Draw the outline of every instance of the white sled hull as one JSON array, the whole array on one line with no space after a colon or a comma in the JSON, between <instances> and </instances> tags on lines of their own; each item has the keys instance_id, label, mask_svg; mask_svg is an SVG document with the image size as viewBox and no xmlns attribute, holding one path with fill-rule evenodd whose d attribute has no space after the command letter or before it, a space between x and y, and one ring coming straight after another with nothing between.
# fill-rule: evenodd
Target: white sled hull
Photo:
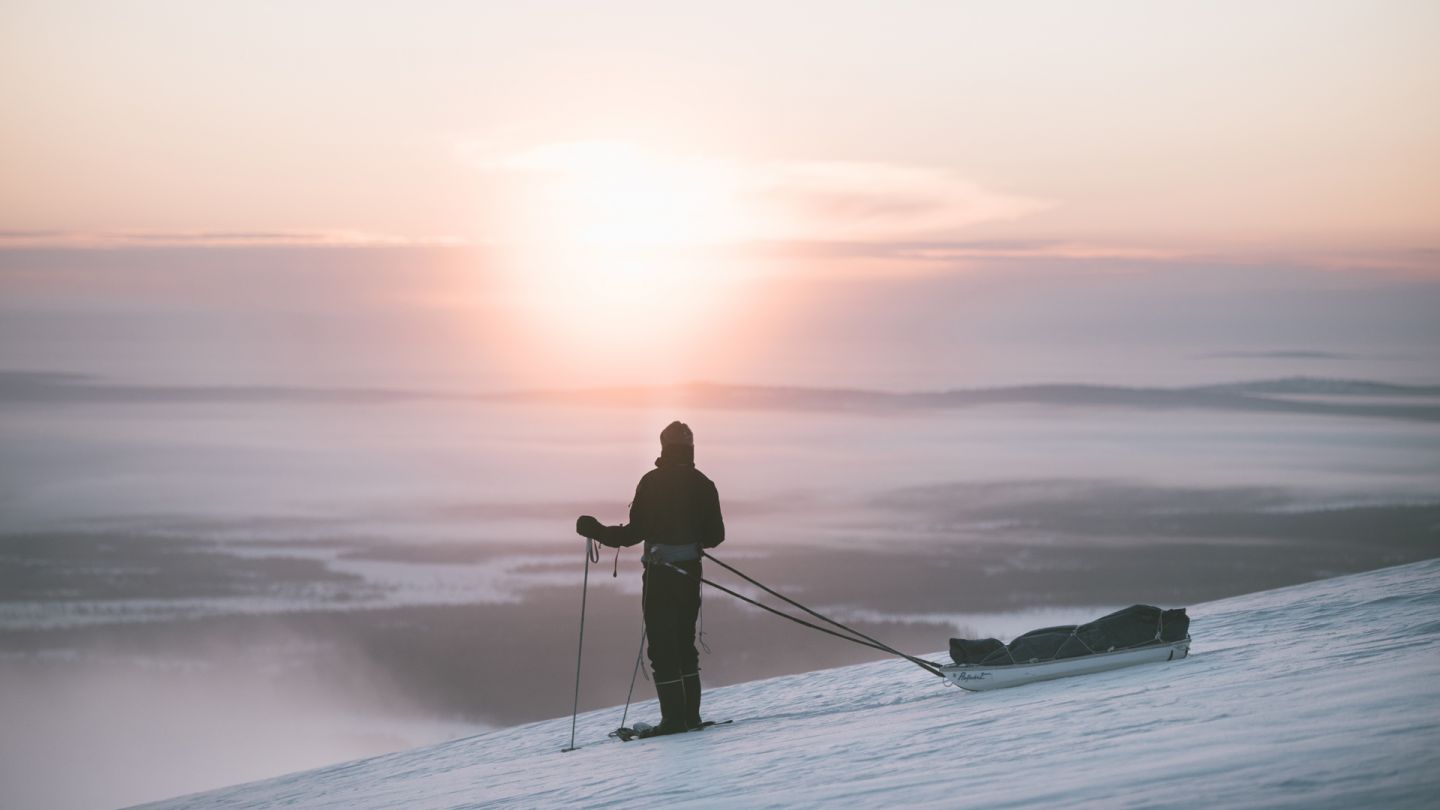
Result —
<instances>
[{"instance_id":1,"label":"white sled hull","mask_svg":"<svg viewBox=\"0 0 1440 810\"><path fill-rule=\"evenodd\" d=\"M968 691L982 691L1021 685L1034 682L1111 670L1140 664L1182 659L1187 656L1190 643L1189 637L1180 641L1059 660L1002 666L956 665L941 667L941 671L950 683Z\"/></svg>"}]
</instances>

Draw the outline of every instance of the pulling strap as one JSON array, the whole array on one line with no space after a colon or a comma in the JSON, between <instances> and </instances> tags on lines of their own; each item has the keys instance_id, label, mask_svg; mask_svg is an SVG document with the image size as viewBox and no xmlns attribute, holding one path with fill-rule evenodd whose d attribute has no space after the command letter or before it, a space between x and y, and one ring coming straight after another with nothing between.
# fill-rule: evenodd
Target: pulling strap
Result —
<instances>
[{"instance_id":1,"label":"pulling strap","mask_svg":"<svg viewBox=\"0 0 1440 810\"><path fill-rule=\"evenodd\" d=\"M937 677L945 677L934 664L899 651L849 627L825 616L782 595L703 551L703 555L764 591L809 614L847 632L841 633L794 616L759 602L701 576L693 574L671 563L661 562L651 563L662 565L762 609L801 625L841 639L900 657L918 666Z\"/></svg>"}]
</instances>

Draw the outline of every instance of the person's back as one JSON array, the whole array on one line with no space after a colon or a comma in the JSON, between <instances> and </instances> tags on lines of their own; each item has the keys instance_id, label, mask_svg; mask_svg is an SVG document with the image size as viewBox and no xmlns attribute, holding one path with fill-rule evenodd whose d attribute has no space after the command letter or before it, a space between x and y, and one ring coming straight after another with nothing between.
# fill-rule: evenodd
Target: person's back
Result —
<instances>
[{"instance_id":1,"label":"person's back","mask_svg":"<svg viewBox=\"0 0 1440 810\"><path fill-rule=\"evenodd\" d=\"M577 519L577 532L613 548L645 543L642 603L651 665L662 714L656 733L672 733L698 727L701 692L694 626L700 609L701 551L724 542L724 527L715 484L695 467L693 434L685 424L675 421L661 433L662 451L655 468L642 477L631 505L629 525L605 526L589 515Z\"/></svg>"},{"instance_id":2,"label":"person's back","mask_svg":"<svg viewBox=\"0 0 1440 810\"><path fill-rule=\"evenodd\" d=\"M712 548L723 541L724 532L716 488L712 481L694 466L693 444L662 445L662 456L656 460L656 468L645 474L638 485L631 509L631 524L646 543L647 552L657 552L682 557L695 548Z\"/></svg>"}]
</instances>

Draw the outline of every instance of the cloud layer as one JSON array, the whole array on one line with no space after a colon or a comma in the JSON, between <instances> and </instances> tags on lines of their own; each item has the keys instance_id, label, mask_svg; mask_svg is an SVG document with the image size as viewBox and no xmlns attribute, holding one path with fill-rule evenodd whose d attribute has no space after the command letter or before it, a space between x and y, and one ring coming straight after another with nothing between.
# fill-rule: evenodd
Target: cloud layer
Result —
<instances>
[{"instance_id":1,"label":"cloud layer","mask_svg":"<svg viewBox=\"0 0 1440 810\"><path fill-rule=\"evenodd\" d=\"M608 220L612 227L641 231L648 223L618 221L627 216L652 220L656 229L668 229L684 238L663 241L712 242L763 240L881 240L945 236L983 222L1017 218L1052 207L1056 203L987 189L948 170L929 166L865 161L753 160L731 157L672 155L648 151L629 143L594 141L550 144L514 151L494 150L480 143L463 143L456 148L462 161L484 173L487 184L497 190L497 207L533 208L525 214L540 222L537 228L518 227L489 234L503 242L519 233L536 232L548 236L546 227L575 226L574 215ZM678 226L670 220L679 216L701 221Z\"/></svg>"}]
</instances>

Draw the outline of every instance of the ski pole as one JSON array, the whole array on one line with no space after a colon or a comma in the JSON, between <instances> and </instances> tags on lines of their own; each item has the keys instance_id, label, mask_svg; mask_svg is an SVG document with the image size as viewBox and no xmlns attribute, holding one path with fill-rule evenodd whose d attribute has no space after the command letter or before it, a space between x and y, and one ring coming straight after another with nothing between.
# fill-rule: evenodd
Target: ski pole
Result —
<instances>
[{"instance_id":1,"label":"ski pole","mask_svg":"<svg viewBox=\"0 0 1440 810\"><path fill-rule=\"evenodd\" d=\"M584 575L582 585L582 607L580 620L574 699L572 711L572 728L569 746L560 750L565 753L576 750L575 740L581 672L586 606L588 595L588 573L591 562L599 563L599 545L596 541L586 538Z\"/></svg>"},{"instance_id":2,"label":"ski pole","mask_svg":"<svg viewBox=\"0 0 1440 810\"><path fill-rule=\"evenodd\" d=\"M632 678L627 696L625 707L622 713L621 728L625 728L625 723L628 716L628 710L631 704L633 696L633 692L640 668L646 636L646 628L642 617L642 628L639 648L637 654L635 665L632 671Z\"/></svg>"}]
</instances>

